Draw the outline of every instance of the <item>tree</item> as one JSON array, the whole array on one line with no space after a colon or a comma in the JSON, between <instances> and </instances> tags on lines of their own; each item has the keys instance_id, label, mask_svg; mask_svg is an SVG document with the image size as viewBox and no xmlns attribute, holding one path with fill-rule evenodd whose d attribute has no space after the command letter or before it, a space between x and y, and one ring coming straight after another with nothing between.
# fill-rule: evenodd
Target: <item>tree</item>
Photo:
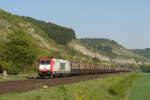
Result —
<instances>
[{"instance_id":1,"label":"tree","mask_svg":"<svg viewBox=\"0 0 150 100\"><path fill-rule=\"evenodd\" d=\"M25 35L27 34L21 31L18 31L13 34L9 36L9 42L7 43L6 44L5 50L3 54L3 60L4 60L10 63L10 67L11 67L10 69L22 70L26 70L27 68L33 64L36 58L36 55L32 46L32 44L28 35Z\"/></svg>"}]
</instances>

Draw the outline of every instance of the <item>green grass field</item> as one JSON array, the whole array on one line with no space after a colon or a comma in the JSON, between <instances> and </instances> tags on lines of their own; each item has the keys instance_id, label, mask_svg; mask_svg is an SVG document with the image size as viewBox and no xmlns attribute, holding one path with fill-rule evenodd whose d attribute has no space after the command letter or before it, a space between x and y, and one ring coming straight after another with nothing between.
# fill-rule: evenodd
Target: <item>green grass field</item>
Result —
<instances>
[{"instance_id":1,"label":"green grass field","mask_svg":"<svg viewBox=\"0 0 150 100\"><path fill-rule=\"evenodd\" d=\"M35 90L23 93L15 93L0 95L0 100L121 100L125 98L127 91L127 89L132 82L131 81L135 75L136 74L122 74L118 75L106 77L99 79L92 80L84 82L76 83L68 85L62 85L55 87L44 89L42 88L38 90ZM121 95L123 92L124 96ZM123 88L124 87L126 88Z\"/></svg>"},{"instance_id":2,"label":"green grass field","mask_svg":"<svg viewBox=\"0 0 150 100\"><path fill-rule=\"evenodd\" d=\"M128 100L150 100L150 73L140 73L138 76L138 77L135 81L133 85L133 87L130 92L130 94Z\"/></svg>"}]
</instances>

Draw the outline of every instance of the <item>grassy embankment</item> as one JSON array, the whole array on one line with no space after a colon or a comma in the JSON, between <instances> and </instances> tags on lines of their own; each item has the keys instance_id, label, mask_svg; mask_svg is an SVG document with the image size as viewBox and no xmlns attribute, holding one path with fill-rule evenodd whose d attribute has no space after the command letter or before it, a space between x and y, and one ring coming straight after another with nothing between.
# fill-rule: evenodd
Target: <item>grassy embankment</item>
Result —
<instances>
[{"instance_id":1,"label":"grassy embankment","mask_svg":"<svg viewBox=\"0 0 150 100\"><path fill-rule=\"evenodd\" d=\"M150 73L141 73L137 76L139 77L135 80L133 87L130 92L130 94L128 100L150 100Z\"/></svg>"},{"instance_id":2,"label":"grassy embankment","mask_svg":"<svg viewBox=\"0 0 150 100\"><path fill-rule=\"evenodd\" d=\"M99 79L92 80L85 82L76 83L68 85L62 85L55 87L44 89L37 90L31 91L24 93L17 94L17 93L1 95L0 98L0 100L38 100L122 100L126 98L126 93L127 95L128 88L132 83L136 76L135 72L130 74L122 74L114 76L107 77Z\"/></svg>"},{"instance_id":3,"label":"grassy embankment","mask_svg":"<svg viewBox=\"0 0 150 100\"><path fill-rule=\"evenodd\" d=\"M26 79L26 76L24 75L16 75L18 76L14 75L4 76L0 75L0 82L8 81L15 80L21 80Z\"/></svg>"},{"instance_id":4,"label":"grassy embankment","mask_svg":"<svg viewBox=\"0 0 150 100\"><path fill-rule=\"evenodd\" d=\"M31 76L36 77L38 75L34 73L33 75L33 73L29 74L21 73L23 74L15 75L8 75L6 76L0 75L0 82L9 81L20 80L24 80L28 78L29 77L33 77Z\"/></svg>"}]
</instances>

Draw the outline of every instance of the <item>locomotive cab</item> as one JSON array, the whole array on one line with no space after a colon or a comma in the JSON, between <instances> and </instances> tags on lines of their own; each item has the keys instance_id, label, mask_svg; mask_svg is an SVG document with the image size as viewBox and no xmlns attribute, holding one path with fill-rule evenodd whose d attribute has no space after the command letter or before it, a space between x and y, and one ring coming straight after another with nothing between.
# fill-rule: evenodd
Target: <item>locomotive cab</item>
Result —
<instances>
[{"instance_id":1,"label":"locomotive cab","mask_svg":"<svg viewBox=\"0 0 150 100\"><path fill-rule=\"evenodd\" d=\"M41 77L45 77L46 76L50 77L64 75L69 74L71 72L70 63L68 60L65 60L52 58L50 59L40 59L38 69L38 75Z\"/></svg>"},{"instance_id":2,"label":"locomotive cab","mask_svg":"<svg viewBox=\"0 0 150 100\"><path fill-rule=\"evenodd\" d=\"M38 74L40 77L49 76L52 74L51 67L51 59L40 59L39 62L38 70Z\"/></svg>"}]
</instances>

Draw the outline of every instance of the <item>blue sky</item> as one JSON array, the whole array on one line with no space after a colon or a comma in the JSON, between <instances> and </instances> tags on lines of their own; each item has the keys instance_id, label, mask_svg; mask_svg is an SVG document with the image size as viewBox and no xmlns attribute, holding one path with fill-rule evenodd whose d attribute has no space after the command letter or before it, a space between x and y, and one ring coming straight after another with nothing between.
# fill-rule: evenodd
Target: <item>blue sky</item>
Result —
<instances>
[{"instance_id":1,"label":"blue sky","mask_svg":"<svg viewBox=\"0 0 150 100\"><path fill-rule=\"evenodd\" d=\"M115 40L121 44L128 48L150 48L150 0L0 0L0 8L18 15L30 16L34 18L44 20L48 22L52 22L63 26L69 27L74 29L76 33L78 38L88 37L97 38L107 38Z\"/></svg>"}]
</instances>

